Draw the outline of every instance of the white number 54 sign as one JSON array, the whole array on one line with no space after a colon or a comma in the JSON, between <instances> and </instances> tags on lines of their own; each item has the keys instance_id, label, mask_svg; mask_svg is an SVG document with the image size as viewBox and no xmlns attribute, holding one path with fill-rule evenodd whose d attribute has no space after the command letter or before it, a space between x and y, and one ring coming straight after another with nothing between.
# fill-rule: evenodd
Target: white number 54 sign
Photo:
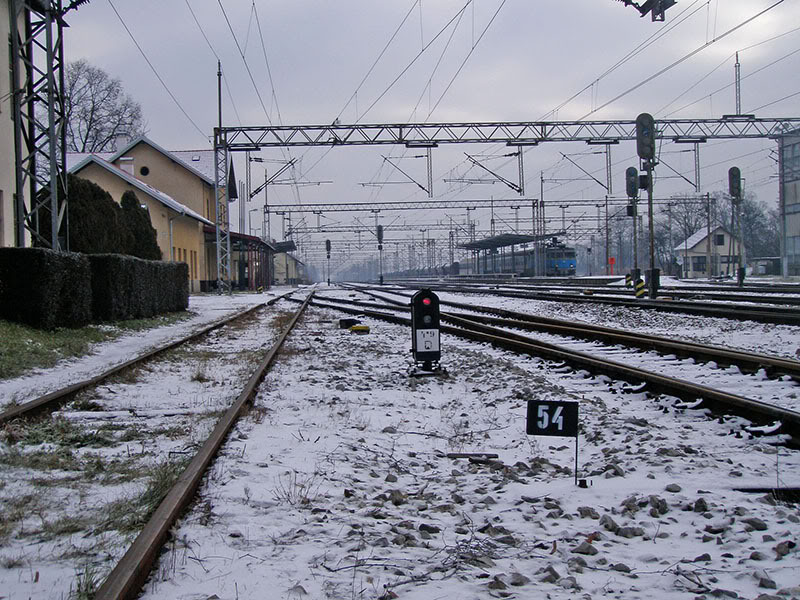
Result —
<instances>
[{"instance_id":1,"label":"white number 54 sign","mask_svg":"<svg viewBox=\"0 0 800 600\"><path fill-rule=\"evenodd\" d=\"M578 402L547 401L529 400L528 403L526 433L532 435L574 437L578 436Z\"/></svg>"}]
</instances>

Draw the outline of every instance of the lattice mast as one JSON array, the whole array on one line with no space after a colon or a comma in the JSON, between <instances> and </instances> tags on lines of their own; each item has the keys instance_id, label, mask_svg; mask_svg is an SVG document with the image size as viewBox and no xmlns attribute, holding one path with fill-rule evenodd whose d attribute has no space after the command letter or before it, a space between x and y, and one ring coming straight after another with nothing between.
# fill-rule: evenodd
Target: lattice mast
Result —
<instances>
[{"instance_id":1,"label":"lattice mast","mask_svg":"<svg viewBox=\"0 0 800 600\"><path fill-rule=\"evenodd\" d=\"M66 117L64 87L63 17L66 12L83 4L86 0L74 1L64 10L61 0L9 0L9 11L11 38L11 70L13 115L15 136L15 241L17 246L35 245L60 250L68 250L68 225L66 171Z\"/></svg>"}]
</instances>

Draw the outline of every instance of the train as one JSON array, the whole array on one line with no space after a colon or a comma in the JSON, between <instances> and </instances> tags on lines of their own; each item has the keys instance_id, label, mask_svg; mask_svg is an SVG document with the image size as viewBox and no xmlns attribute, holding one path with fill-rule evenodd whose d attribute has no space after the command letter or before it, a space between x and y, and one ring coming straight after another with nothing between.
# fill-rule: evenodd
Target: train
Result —
<instances>
[{"instance_id":1,"label":"train","mask_svg":"<svg viewBox=\"0 0 800 600\"><path fill-rule=\"evenodd\" d=\"M545 276L574 276L576 273L576 252L574 247L568 247L564 244L553 245L546 248L545 261Z\"/></svg>"}]
</instances>

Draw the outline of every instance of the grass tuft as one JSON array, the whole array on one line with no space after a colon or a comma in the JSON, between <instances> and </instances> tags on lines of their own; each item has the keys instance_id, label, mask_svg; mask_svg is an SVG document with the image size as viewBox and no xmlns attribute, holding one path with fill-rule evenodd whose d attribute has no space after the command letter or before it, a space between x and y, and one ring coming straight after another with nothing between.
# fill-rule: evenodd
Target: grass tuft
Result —
<instances>
[{"instance_id":1,"label":"grass tuft","mask_svg":"<svg viewBox=\"0 0 800 600\"><path fill-rule=\"evenodd\" d=\"M143 493L139 496L115 500L108 504L104 510L108 517L104 522L100 524L99 529L105 531L115 530L125 533L137 531L141 529L178 479L185 469L189 460L181 460L172 462L166 461L154 467L150 475L147 487Z\"/></svg>"},{"instance_id":2,"label":"grass tuft","mask_svg":"<svg viewBox=\"0 0 800 600\"><path fill-rule=\"evenodd\" d=\"M193 313L184 311L150 318L116 322L102 325L92 325L76 329L57 329L53 331L40 330L16 323L0 320L0 380L18 377L36 368L50 368L63 359L83 356L89 353L92 344L107 341L132 332L155 328L173 324L192 317Z\"/></svg>"}]
</instances>

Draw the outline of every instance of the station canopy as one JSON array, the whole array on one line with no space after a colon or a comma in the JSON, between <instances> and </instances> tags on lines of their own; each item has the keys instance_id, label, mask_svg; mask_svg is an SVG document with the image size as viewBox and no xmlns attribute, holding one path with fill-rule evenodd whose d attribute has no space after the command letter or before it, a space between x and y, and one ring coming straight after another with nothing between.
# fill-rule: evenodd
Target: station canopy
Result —
<instances>
[{"instance_id":1,"label":"station canopy","mask_svg":"<svg viewBox=\"0 0 800 600\"><path fill-rule=\"evenodd\" d=\"M470 250L490 250L505 247L531 243L538 241L550 239L555 235L563 233L563 232L550 233L552 234L534 236L510 233L506 233L463 244L459 244L459 248Z\"/></svg>"}]
</instances>

